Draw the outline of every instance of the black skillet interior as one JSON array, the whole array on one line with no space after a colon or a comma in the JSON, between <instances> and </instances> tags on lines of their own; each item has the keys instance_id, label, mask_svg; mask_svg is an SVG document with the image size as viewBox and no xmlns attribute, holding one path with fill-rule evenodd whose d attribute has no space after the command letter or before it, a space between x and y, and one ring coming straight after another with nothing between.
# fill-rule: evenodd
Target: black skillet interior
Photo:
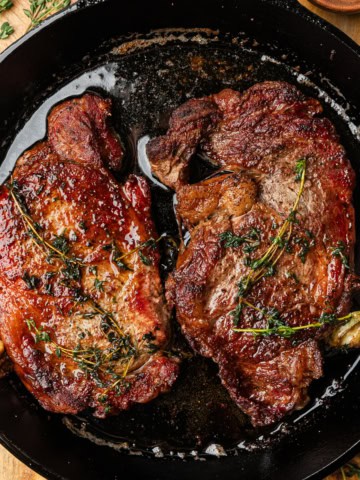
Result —
<instances>
[{"instance_id":1,"label":"black skillet interior","mask_svg":"<svg viewBox=\"0 0 360 480\"><path fill-rule=\"evenodd\" d=\"M322 98L326 113L336 125L356 172L360 169L357 153L359 146L355 125L359 122L360 92L356 82L360 64L359 50L348 40L298 7L295 1L245 0L222 2L160 1L143 3L139 0L125 3L112 0L59 16L62 20L50 20L46 25L0 57L0 129L2 166L0 178L4 178L21 152L45 135L45 118L51 106L63 99L89 90L112 97L114 104L114 124L127 145L127 157L121 179L130 171L147 172L143 152L146 138L164 131L170 111L188 98L209 94L226 87L243 89L261 80L286 80L298 85L305 93ZM320 478L356 451L360 434L357 352L327 354L324 378L312 385L310 404L271 429L254 430L230 400L217 379L215 365L198 357L184 361L180 378L171 393L105 421L93 420L90 414L65 418L43 412L13 376L0 382L0 440L14 453L49 478L85 479L148 478L196 478L293 479ZM159 231L177 233L172 208L172 194L151 180L154 214ZM194 158L193 182L212 172L200 158ZM130 32L141 32L142 43L135 37L123 38ZM172 32L148 33L150 29L171 28ZM164 258L163 275L170 268L168 259ZM130 43L115 53L113 49L125 41ZM133 455L120 450L125 442ZM214 452L228 454L219 458L212 456ZM177 343L182 343L180 334L176 333ZM183 32L184 27L197 30ZM88 438L80 438L69 430ZM359 204L357 191L354 203Z\"/></svg>"}]
</instances>

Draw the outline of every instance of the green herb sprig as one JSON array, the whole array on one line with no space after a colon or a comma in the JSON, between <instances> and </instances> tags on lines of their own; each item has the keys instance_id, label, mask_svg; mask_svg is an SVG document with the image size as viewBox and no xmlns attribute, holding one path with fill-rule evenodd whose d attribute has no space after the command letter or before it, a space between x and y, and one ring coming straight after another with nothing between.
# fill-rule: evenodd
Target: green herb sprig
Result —
<instances>
[{"instance_id":1,"label":"green herb sprig","mask_svg":"<svg viewBox=\"0 0 360 480\"><path fill-rule=\"evenodd\" d=\"M143 263L147 266L153 265L152 264L152 260L147 256L143 253L143 250L149 248L153 249L155 248L157 243L161 240L167 236L167 234L163 233L165 234L160 235L157 239L151 238L148 240L139 244L138 246L128 252L125 253L117 257L116 263L123 262L124 259L131 255L135 253L138 253L139 257Z\"/></svg>"},{"instance_id":2,"label":"green herb sprig","mask_svg":"<svg viewBox=\"0 0 360 480\"><path fill-rule=\"evenodd\" d=\"M38 25L44 20L53 14L67 7L71 4L71 0L29 0L29 8L23 10L26 16L30 19L30 23L27 29L27 31L34 27Z\"/></svg>"},{"instance_id":3,"label":"green herb sprig","mask_svg":"<svg viewBox=\"0 0 360 480\"><path fill-rule=\"evenodd\" d=\"M78 259L67 255L70 248L66 239L63 235L56 236L53 242L51 243L46 240L41 233L42 227L35 222L34 222L30 215L27 207L20 193L19 185L16 180L11 180L11 182L7 185L11 196L23 220L29 229L28 234L35 240L37 244L45 248L46 252L50 251L52 257L56 257L60 259L65 263L73 263L80 266L85 266L85 264Z\"/></svg>"},{"instance_id":4,"label":"green herb sprig","mask_svg":"<svg viewBox=\"0 0 360 480\"><path fill-rule=\"evenodd\" d=\"M224 248L236 248L244 244L244 252L249 253L257 248L260 244L260 233L258 229L252 228L246 235L240 236L234 234L230 231L225 231L219 235L220 240L222 243Z\"/></svg>"},{"instance_id":5,"label":"green herb sprig","mask_svg":"<svg viewBox=\"0 0 360 480\"><path fill-rule=\"evenodd\" d=\"M58 357L64 356L76 362L80 369L91 376L100 386L101 382L100 374L108 374L116 381L104 386L106 392L114 389L118 391L123 390L124 380L135 360L140 354L144 340L134 342L130 335L124 332L112 313L106 311L92 298L84 293L80 287L74 286L73 281L80 282L82 275L82 267L89 267L89 272L95 275L94 288L100 291L104 290L103 286L104 282L97 277L97 267L83 263L81 259L71 256L69 242L64 235L56 236L52 242L45 240L43 228L32 219L30 212L22 195L18 183L14 179L8 186L10 195L31 237L36 245L40 247L42 252L47 255L47 260L51 263L54 258L61 261L65 266L57 272L48 272L45 279L49 280L58 273L62 274L64 284L73 289L73 297L77 305L81 304L85 309L88 304L91 309L84 312L76 312L86 318L94 318L98 315L101 320L100 327L110 343L110 348L100 349L95 346L83 349L80 345L72 349L66 348L53 341L49 333L37 327L34 321L30 319L26 322L29 329L35 336L35 343L44 342L53 348L53 353ZM111 250L112 259L120 269L131 270L122 260L135 253L140 254L144 248L155 248L156 244L166 235L162 235L156 240L152 238L140 244L132 250L123 254L118 249L115 243L102 247L106 250ZM40 283L40 279L26 272L23 279L29 289L36 289ZM52 295L52 285L48 282L45 286L45 292ZM122 366L121 376L114 370L121 366Z\"/></svg>"},{"instance_id":6,"label":"green herb sprig","mask_svg":"<svg viewBox=\"0 0 360 480\"><path fill-rule=\"evenodd\" d=\"M82 348L79 343L74 349L65 348L52 340L50 334L43 329L43 327L38 328L33 319L27 319L26 323L29 330L35 336L35 343L44 342L53 348L53 353L59 358L64 357L73 360L84 373L94 376L99 380L99 373L104 374L111 374L112 377L115 374L113 366L114 362L123 366L120 378L124 378L127 374L137 354L131 345L131 341L129 336L120 338L114 334L109 337L110 347L106 349L101 349L97 347ZM113 383L106 387L110 390L114 387ZM116 373L116 377L120 376Z\"/></svg>"},{"instance_id":7,"label":"green herb sprig","mask_svg":"<svg viewBox=\"0 0 360 480\"><path fill-rule=\"evenodd\" d=\"M350 267L348 258L345 254L346 247L344 243L345 242L339 241L335 247L331 247L330 249L331 251L331 255L334 257L340 258L341 261L346 269L349 269Z\"/></svg>"},{"instance_id":8,"label":"green herb sprig","mask_svg":"<svg viewBox=\"0 0 360 480\"><path fill-rule=\"evenodd\" d=\"M253 285L257 283L261 278L275 273L275 266L288 247L292 232L294 223L297 222L296 215L299 203L304 189L306 172L306 159L301 158L296 162L295 171L296 175L295 180L300 182L299 190L293 206L289 214L278 231L276 236L272 239L271 244L263 255L263 256L250 262L250 271L247 276L240 280L238 284L238 291L237 295L238 301L238 305L242 303L245 296ZM230 313L234 318L234 323L236 326L239 322L242 308L238 306ZM224 232L223 241L229 241L233 244L237 241L228 236L228 232ZM237 242L241 243L242 239L240 236Z\"/></svg>"},{"instance_id":9,"label":"green herb sprig","mask_svg":"<svg viewBox=\"0 0 360 480\"><path fill-rule=\"evenodd\" d=\"M8 186L11 197L33 241L47 257L50 264L54 258L63 262L63 268L56 272L49 272L45 275L47 280L60 273L62 277L62 283L73 289L73 298L77 305L81 304L84 310L75 313L89 319L99 316L101 330L107 336L110 346L104 350L94 346L85 349L80 344L72 349L61 346L51 339L50 334L37 326L33 320L27 321L28 328L35 336L35 343L44 342L50 346L57 357L65 357L73 360L87 374L91 376L98 385L106 388L105 397L110 390L117 392L124 391L125 385L125 379L136 359L143 350L144 339L137 341L128 334L124 332L112 313L105 310L90 296L86 295L78 285L73 283L82 280L82 267L88 267L90 273L94 275L94 288L99 291L104 291L104 282L98 278L97 266L84 264L82 260L71 255L69 242L64 235L59 235L51 242L45 240L43 227L33 220L28 207L17 182L13 180ZM104 245L102 249L111 251L111 260L121 269L132 270L129 266L125 264L124 259L133 254L138 253L141 260L148 265L152 263L150 258L142 253L145 248L155 248L157 243L167 234L163 234L157 239L152 238L140 244L129 252L121 253L114 242L108 245ZM24 280L28 288L36 289L41 280L26 272ZM102 384L101 376L106 375L114 379L111 383ZM52 284L48 282L45 286L45 293L52 294ZM82 333L81 340L86 336ZM119 366L122 370L119 375Z\"/></svg>"},{"instance_id":10,"label":"green herb sprig","mask_svg":"<svg viewBox=\"0 0 360 480\"><path fill-rule=\"evenodd\" d=\"M240 333L251 333L256 336L258 335L265 336L276 335L281 337L288 338L303 330L318 328L322 327L327 324L332 324L349 320L356 318L360 318L360 311L352 312L349 314L342 317L338 317L334 314L328 313L323 313L320 317L317 322L296 326L292 326L286 325L280 316L279 312L274 309L261 309L244 300L243 299L243 304L261 313L267 320L267 326L264 328L234 328L233 331Z\"/></svg>"}]
</instances>

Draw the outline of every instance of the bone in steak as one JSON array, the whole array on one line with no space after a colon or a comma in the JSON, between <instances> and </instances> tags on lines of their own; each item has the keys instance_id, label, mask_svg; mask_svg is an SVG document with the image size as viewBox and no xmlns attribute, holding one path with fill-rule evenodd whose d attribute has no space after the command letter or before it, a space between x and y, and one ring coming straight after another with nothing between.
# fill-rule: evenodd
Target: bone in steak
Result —
<instances>
[{"instance_id":1,"label":"bone in steak","mask_svg":"<svg viewBox=\"0 0 360 480\"><path fill-rule=\"evenodd\" d=\"M48 119L48 139L34 146L19 159L8 185L0 189L0 333L17 374L28 389L47 410L64 413L76 413L90 406L99 417L127 408L135 402L146 403L172 386L178 374L178 361L166 357L162 352L168 341L169 314L165 303L158 270L159 256L155 243L156 234L151 217L149 187L144 179L131 174L123 186L116 181L109 169L120 170L123 154L121 143L108 124L111 102L88 93L82 97L63 102L52 111Z\"/></svg>"},{"instance_id":2,"label":"bone in steak","mask_svg":"<svg viewBox=\"0 0 360 480\"><path fill-rule=\"evenodd\" d=\"M196 351L218 363L220 378L234 400L250 417L254 426L270 424L292 411L303 407L307 400L307 386L322 375L322 356L319 343L330 333L332 326L325 320L349 313L352 290L356 281L352 274L354 242L354 212L352 204L354 173L330 121L319 116L323 109L317 100L306 97L293 86L282 82L266 82L255 85L243 93L227 89L208 97L190 100L173 112L167 134L154 139L148 144L147 151L154 172L163 183L176 190L178 219L192 237L187 245L182 244L176 268L167 284L167 298L175 306L178 320L187 339ZM189 184L191 159L196 152L227 172L195 184ZM294 335L286 334L286 326L303 326L320 321L324 326L296 331ZM264 329L275 328L272 335L256 334L235 329ZM278 325L283 325L282 335L275 333Z\"/></svg>"}]
</instances>

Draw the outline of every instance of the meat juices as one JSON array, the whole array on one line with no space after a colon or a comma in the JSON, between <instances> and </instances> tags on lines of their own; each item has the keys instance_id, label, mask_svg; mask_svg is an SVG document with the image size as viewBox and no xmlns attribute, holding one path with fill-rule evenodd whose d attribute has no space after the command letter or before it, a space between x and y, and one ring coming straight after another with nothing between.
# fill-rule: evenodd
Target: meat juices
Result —
<instances>
[{"instance_id":1,"label":"meat juices","mask_svg":"<svg viewBox=\"0 0 360 480\"><path fill-rule=\"evenodd\" d=\"M88 407L94 408L94 414L101 417L127 408L136 402L144 403L169 390L178 375L178 360L163 355L169 336L169 311L164 301L158 266L159 256L155 241L157 237L150 211L151 201L149 188L144 178L131 175L122 186L115 180L109 169L120 171L123 154L121 143L108 125L112 103L90 93L78 98L63 102L52 111L48 119L48 139L29 150L19 159L8 185L0 188L0 333L17 374L27 388L47 410L62 413L76 413Z\"/></svg>"},{"instance_id":2,"label":"meat juices","mask_svg":"<svg viewBox=\"0 0 360 480\"><path fill-rule=\"evenodd\" d=\"M324 321L322 327L302 329L289 336L259 335L234 329L262 329L281 321L286 326L297 327L315 323L335 315L339 317L348 313L351 306L351 293L358 286L352 273L355 236L352 198L355 176L333 126L329 120L319 116L323 109L317 100L306 97L293 86L283 82L264 82L253 86L242 94L229 89L208 97L189 100L172 113L168 133L151 141L146 148L154 174L177 193L177 214L180 222L190 232L191 240L186 246L182 243L176 268L167 284L167 300L175 306L177 318L187 339L196 352L217 362L221 381L239 407L248 414L254 426L268 425L306 404L308 384L322 375L322 356L319 343L330 334L333 327ZM189 162L195 152L203 154L220 169L230 171L195 184L189 184ZM277 249L272 262L265 264L267 268L258 279L259 265L270 248ZM235 239L233 244L225 242L226 238Z\"/></svg>"}]
</instances>

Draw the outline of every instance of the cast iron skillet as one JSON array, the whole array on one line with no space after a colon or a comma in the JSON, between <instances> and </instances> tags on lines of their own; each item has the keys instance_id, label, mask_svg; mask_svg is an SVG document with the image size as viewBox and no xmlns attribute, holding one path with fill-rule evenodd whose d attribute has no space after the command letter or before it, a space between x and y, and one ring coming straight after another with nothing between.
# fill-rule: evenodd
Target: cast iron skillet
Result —
<instances>
[{"instance_id":1,"label":"cast iron skillet","mask_svg":"<svg viewBox=\"0 0 360 480\"><path fill-rule=\"evenodd\" d=\"M0 173L2 181L20 153L45 135L45 119L50 107L60 100L88 89L113 98L115 126L126 143L127 157L121 179L130 171L146 170L142 153L146 135L156 135L166 127L169 112L188 98L215 92L225 87L244 89L256 82L268 79L283 79L296 84L309 95L321 97L327 114L335 124L359 178L360 165L358 132L355 125L359 124L360 91L358 85L360 50L347 37L302 9L294 0L236 0L226 2L202 0L158 0L151 2L110 0L83 8L73 7L51 19L19 41L0 56L0 157L4 159ZM355 454L360 445L359 384L358 352L326 354L325 377L312 385L309 405L272 428L257 430L252 429L221 387L213 364L197 357L184 361L181 376L172 392L145 406L139 406L107 421L95 421L87 411L82 416L67 418L42 411L13 375L0 382L0 441L15 455L48 478L93 480L125 478L168 479L198 478L215 479L320 479ZM159 231L176 232L170 193L151 181L154 208L153 213ZM193 182L211 172L200 158L195 158L192 176ZM123 36L137 31L146 42L133 42L115 54L113 49L126 41ZM163 275L172 267L168 257L164 255L162 271ZM171 32L148 33L151 29L173 28ZM182 339L174 324L176 342L181 345ZM355 191L355 205L359 205L359 194ZM215 457L213 452L227 456Z\"/></svg>"}]
</instances>

